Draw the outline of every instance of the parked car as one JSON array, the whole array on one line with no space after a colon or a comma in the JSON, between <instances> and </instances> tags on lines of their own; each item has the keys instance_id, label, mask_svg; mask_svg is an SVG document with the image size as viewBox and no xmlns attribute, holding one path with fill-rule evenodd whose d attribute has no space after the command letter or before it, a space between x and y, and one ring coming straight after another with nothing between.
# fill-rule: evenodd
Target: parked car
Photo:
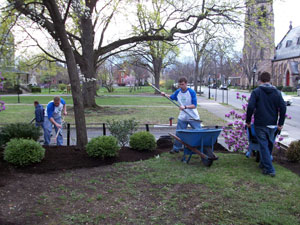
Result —
<instances>
[{"instance_id":1,"label":"parked car","mask_svg":"<svg viewBox=\"0 0 300 225\"><path fill-rule=\"evenodd\" d=\"M291 96L287 95L283 92L281 92L281 94L287 106L290 106L292 104L293 100Z\"/></svg>"},{"instance_id":2,"label":"parked car","mask_svg":"<svg viewBox=\"0 0 300 225\"><path fill-rule=\"evenodd\" d=\"M223 90L227 90L228 89L227 85L220 85L219 89Z\"/></svg>"}]
</instances>

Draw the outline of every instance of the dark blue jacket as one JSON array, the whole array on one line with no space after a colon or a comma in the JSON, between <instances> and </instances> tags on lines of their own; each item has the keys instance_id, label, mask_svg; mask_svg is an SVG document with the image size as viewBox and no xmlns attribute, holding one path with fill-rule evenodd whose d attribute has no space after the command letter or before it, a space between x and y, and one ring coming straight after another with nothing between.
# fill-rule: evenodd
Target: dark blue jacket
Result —
<instances>
[{"instance_id":1,"label":"dark blue jacket","mask_svg":"<svg viewBox=\"0 0 300 225\"><path fill-rule=\"evenodd\" d=\"M286 111L286 105L283 99L280 91L279 91L273 86L269 84L262 84L252 92L248 103L247 112L246 123L251 123L251 118L254 112L254 123L256 126L260 126L277 125L282 126L284 123ZM278 119L279 116L279 121Z\"/></svg>"},{"instance_id":2,"label":"dark blue jacket","mask_svg":"<svg viewBox=\"0 0 300 225\"><path fill-rule=\"evenodd\" d=\"M44 122L44 109L42 105L40 104L38 104L35 108L35 116L36 122Z\"/></svg>"}]
</instances>

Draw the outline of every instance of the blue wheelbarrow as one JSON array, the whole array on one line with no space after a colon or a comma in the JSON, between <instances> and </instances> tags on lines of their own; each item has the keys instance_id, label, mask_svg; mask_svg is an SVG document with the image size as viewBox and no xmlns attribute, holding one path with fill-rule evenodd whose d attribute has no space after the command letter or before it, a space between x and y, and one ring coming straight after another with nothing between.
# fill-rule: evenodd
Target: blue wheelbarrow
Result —
<instances>
[{"instance_id":1,"label":"blue wheelbarrow","mask_svg":"<svg viewBox=\"0 0 300 225\"><path fill-rule=\"evenodd\" d=\"M194 154L198 154L201 158L202 161L205 166L211 166L214 160L217 160L218 158L213 152L214 148L214 144L215 144L219 135L222 130L223 129L212 129L208 128L208 129L203 128L201 129L197 129L177 130L176 132L178 136L172 134L168 134L184 145L184 153L183 157L181 161L187 163L190 161L192 155Z\"/></svg>"},{"instance_id":2,"label":"blue wheelbarrow","mask_svg":"<svg viewBox=\"0 0 300 225\"><path fill-rule=\"evenodd\" d=\"M245 128L247 130L247 134L249 142L248 150L246 153L246 157L248 158L252 157L251 156L252 153L256 158L256 162L259 162L260 160L260 153L259 155L260 147L258 141L256 137L255 129L254 128L254 124L251 124L251 129L249 129L246 125ZM276 129L274 137L274 142L276 138L276 136L280 134L280 130ZM271 160L273 160L272 151L271 153Z\"/></svg>"}]
</instances>

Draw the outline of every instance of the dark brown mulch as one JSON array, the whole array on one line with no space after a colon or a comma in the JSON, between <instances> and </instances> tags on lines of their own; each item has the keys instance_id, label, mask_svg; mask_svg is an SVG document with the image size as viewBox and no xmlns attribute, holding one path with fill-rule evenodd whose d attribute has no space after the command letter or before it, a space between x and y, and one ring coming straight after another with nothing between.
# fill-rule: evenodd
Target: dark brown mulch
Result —
<instances>
[{"instance_id":1,"label":"dark brown mulch","mask_svg":"<svg viewBox=\"0 0 300 225\"><path fill-rule=\"evenodd\" d=\"M89 157L84 149L80 149L74 146L55 146L45 147L46 150L45 157L40 163L22 168L16 168L4 161L1 154L0 161L0 187L4 185L9 180L13 179L15 173L32 173L37 174L46 173L50 173L73 169L97 167L109 165L120 162L130 162L149 159L162 153L170 150L170 145L166 144L164 145L159 145L159 147L153 151L144 151L140 152L127 147L121 149L117 157L103 159L99 158L93 158ZM275 161L281 165L289 169L300 176L300 163L295 163L289 162L280 156L275 157ZM221 144L216 143L214 147L215 152L225 153L229 153Z\"/></svg>"}]
</instances>

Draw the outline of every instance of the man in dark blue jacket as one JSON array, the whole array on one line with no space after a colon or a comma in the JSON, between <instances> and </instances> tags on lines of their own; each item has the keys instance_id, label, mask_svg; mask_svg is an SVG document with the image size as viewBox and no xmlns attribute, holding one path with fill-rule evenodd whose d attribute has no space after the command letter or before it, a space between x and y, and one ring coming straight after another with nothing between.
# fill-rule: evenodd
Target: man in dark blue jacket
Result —
<instances>
[{"instance_id":1,"label":"man in dark blue jacket","mask_svg":"<svg viewBox=\"0 0 300 225\"><path fill-rule=\"evenodd\" d=\"M267 72L263 72L260 77L261 85L252 92L250 98L247 109L246 123L249 129L251 126L251 118L254 113L254 124L256 136L259 143L260 149L260 166L263 170L263 174L272 176L273 178L275 175L275 170L272 164L271 154L273 147L275 133L276 129L281 130L283 127L286 111L286 105L282 97L280 92L275 87L270 84L270 74Z\"/></svg>"},{"instance_id":2,"label":"man in dark blue jacket","mask_svg":"<svg viewBox=\"0 0 300 225\"><path fill-rule=\"evenodd\" d=\"M35 123L36 127L42 127L43 129L44 117L44 109L42 105L41 104L40 105L38 101L34 101L35 111L35 121L36 121Z\"/></svg>"}]
</instances>

